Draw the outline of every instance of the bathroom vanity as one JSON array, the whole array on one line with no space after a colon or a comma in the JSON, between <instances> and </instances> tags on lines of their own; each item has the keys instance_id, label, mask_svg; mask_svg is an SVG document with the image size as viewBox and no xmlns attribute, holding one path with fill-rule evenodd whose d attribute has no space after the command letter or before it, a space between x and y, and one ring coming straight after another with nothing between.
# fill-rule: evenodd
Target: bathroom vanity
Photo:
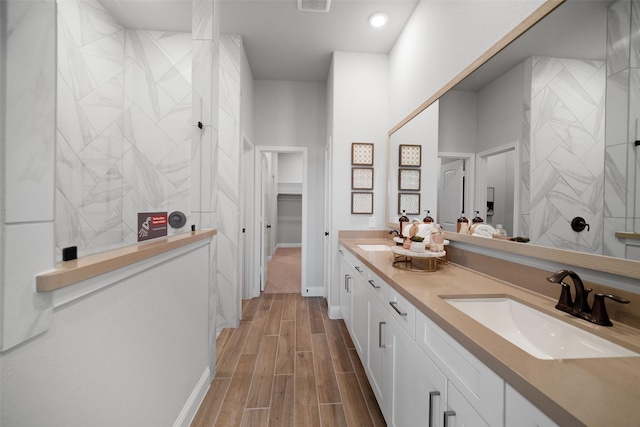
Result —
<instances>
[{"instance_id":1,"label":"bathroom vanity","mask_svg":"<svg viewBox=\"0 0 640 427\"><path fill-rule=\"evenodd\" d=\"M633 426L640 424L640 330L614 321L614 328L597 326L555 309L556 299L452 263L442 265L433 273L417 273L394 268L392 252L383 248L395 244L386 238L343 238L339 242L341 290L341 310L387 424L396 427L421 425L436 426L457 425L480 426ZM604 345L591 354L587 348L564 353L570 345L542 338L539 345L555 347L558 352L536 354L523 349L501 334L500 322L495 326L486 326L459 307L452 305L454 300L482 303L486 301L510 301L523 310L508 314L501 313L493 305L488 311L496 316L516 316L501 322L506 325L522 321L523 331L535 344L537 331L546 332L549 324L559 322L558 335L574 336L576 329ZM559 286L547 283L550 288L560 296Z\"/></svg>"}]
</instances>

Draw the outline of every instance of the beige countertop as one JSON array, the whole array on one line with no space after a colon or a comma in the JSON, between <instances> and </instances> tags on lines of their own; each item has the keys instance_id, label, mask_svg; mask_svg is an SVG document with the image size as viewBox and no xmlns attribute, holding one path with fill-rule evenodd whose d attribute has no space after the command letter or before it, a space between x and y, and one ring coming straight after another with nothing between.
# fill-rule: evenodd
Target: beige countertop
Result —
<instances>
[{"instance_id":1,"label":"beige countertop","mask_svg":"<svg viewBox=\"0 0 640 427\"><path fill-rule=\"evenodd\" d=\"M384 251L365 251L356 246L360 244L394 244L386 238L341 238L340 243L444 330L497 374L561 426L640 426L640 357L545 360L535 358L445 302L441 296L509 295L550 315L640 353L640 330L616 322L611 328L598 326L574 317L555 309L555 300L451 263L431 273L414 273L392 267L393 253Z\"/></svg>"}]
</instances>

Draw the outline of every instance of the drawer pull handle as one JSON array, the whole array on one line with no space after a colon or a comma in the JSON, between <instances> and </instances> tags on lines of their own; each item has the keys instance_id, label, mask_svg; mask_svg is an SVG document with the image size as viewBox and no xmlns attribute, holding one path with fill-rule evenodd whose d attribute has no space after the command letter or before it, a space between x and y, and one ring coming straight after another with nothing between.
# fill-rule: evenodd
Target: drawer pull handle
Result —
<instances>
[{"instance_id":1,"label":"drawer pull handle","mask_svg":"<svg viewBox=\"0 0 640 427\"><path fill-rule=\"evenodd\" d=\"M371 286L375 289L380 289L380 286L379 286L374 283L374 280L370 280L368 281Z\"/></svg>"},{"instance_id":2,"label":"drawer pull handle","mask_svg":"<svg viewBox=\"0 0 640 427\"><path fill-rule=\"evenodd\" d=\"M434 391L429 393L429 410L428 427L432 427L433 423L433 398L437 396L441 396L439 391Z\"/></svg>"},{"instance_id":3,"label":"drawer pull handle","mask_svg":"<svg viewBox=\"0 0 640 427\"><path fill-rule=\"evenodd\" d=\"M385 323L387 322L381 322L383 321L379 322L379 348L386 348L386 345L383 345L382 342L382 326L387 324Z\"/></svg>"},{"instance_id":4,"label":"drawer pull handle","mask_svg":"<svg viewBox=\"0 0 640 427\"><path fill-rule=\"evenodd\" d=\"M359 272L360 273L362 273L362 271L360 267L358 266L354 266L355 270Z\"/></svg>"},{"instance_id":5,"label":"drawer pull handle","mask_svg":"<svg viewBox=\"0 0 640 427\"><path fill-rule=\"evenodd\" d=\"M388 302L391 306L400 316L405 317L407 316L407 313L405 312L400 311L397 306L397 302L395 301Z\"/></svg>"},{"instance_id":6,"label":"drawer pull handle","mask_svg":"<svg viewBox=\"0 0 640 427\"><path fill-rule=\"evenodd\" d=\"M456 415L455 411L450 410L444 412L444 427L448 427L448 421L449 417L453 417Z\"/></svg>"},{"instance_id":7,"label":"drawer pull handle","mask_svg":"<svg viewBox=\"0 0 640 427\"><path fill-rule=\"evenodd\" d=\"M344 254L344 251L341 249L340 248L338 252L342 255Z\"/></svg>"}]
</instances>

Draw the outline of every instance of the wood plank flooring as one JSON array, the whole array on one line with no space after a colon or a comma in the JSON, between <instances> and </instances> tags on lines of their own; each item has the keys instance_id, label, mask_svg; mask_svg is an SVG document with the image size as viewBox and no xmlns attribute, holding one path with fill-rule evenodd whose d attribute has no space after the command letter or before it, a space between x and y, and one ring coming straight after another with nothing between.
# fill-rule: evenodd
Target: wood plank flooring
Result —
<instances>
[{"instance_id":1,"label":"wood plank flooring","mask_svg":"<svg viewBox=\"0 0 640 427\"><path fill-rule=\"evenodd\" d=\"M258 298L243 301L243 319L237 329L223 329L216 342L217 361L216 374L191 426L196 427L365 427L369 426L382 427L386 425L346 327L342 320L329 320L326 299L319 297L304 298L299 294L263 294Z\"/></svg>"}]
</instances>

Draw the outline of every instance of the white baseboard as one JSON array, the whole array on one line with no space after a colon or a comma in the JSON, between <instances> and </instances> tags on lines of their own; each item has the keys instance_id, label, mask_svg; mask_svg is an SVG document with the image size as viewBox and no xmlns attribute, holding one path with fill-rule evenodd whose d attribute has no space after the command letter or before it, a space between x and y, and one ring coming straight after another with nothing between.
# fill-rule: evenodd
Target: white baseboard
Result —
<instances>
[{"instance_id":1,"label":"white baseboard","mask_svg":"<svg viewBox=\"0 0 640 427\"><path fill-rule=\"evenodd\" d=\"M330 319L340 319L343 317L342 314L340 306L329 306L329 312L328 314Z\"/></svg>"},{"instance_id":2,"label":"white baseboard","mask_svg":"<svg viewBox=\"0 0 640 427\"><path fill-rule=\"evenodd\" d=\"M199 380L180 413L178 417L174 423L173 427L189 427L209 388L210 382L210 372L209 367L207 367Z\"/></svg>"},{"instance_id":3,"label":"white baseboard","mask_svg":"<svg viewBox=\"0 0 640 427\"><path fill-rule=\"evenodd\" d=\"M301 243L277 243L276 245L276 249L281 248L301 248Z\"/></svg>"},{"instance_id":4,"label":"white baseboard","mask_svg":"<svg viewBox=\"0 0 640 427\"><path fill-rule=\"evenodd\" d=\"M306 292L302 291L302 295L307 297L318 296L324 296L324 287L310 287L306 289Z\"/></svg>"}]
</instances>

